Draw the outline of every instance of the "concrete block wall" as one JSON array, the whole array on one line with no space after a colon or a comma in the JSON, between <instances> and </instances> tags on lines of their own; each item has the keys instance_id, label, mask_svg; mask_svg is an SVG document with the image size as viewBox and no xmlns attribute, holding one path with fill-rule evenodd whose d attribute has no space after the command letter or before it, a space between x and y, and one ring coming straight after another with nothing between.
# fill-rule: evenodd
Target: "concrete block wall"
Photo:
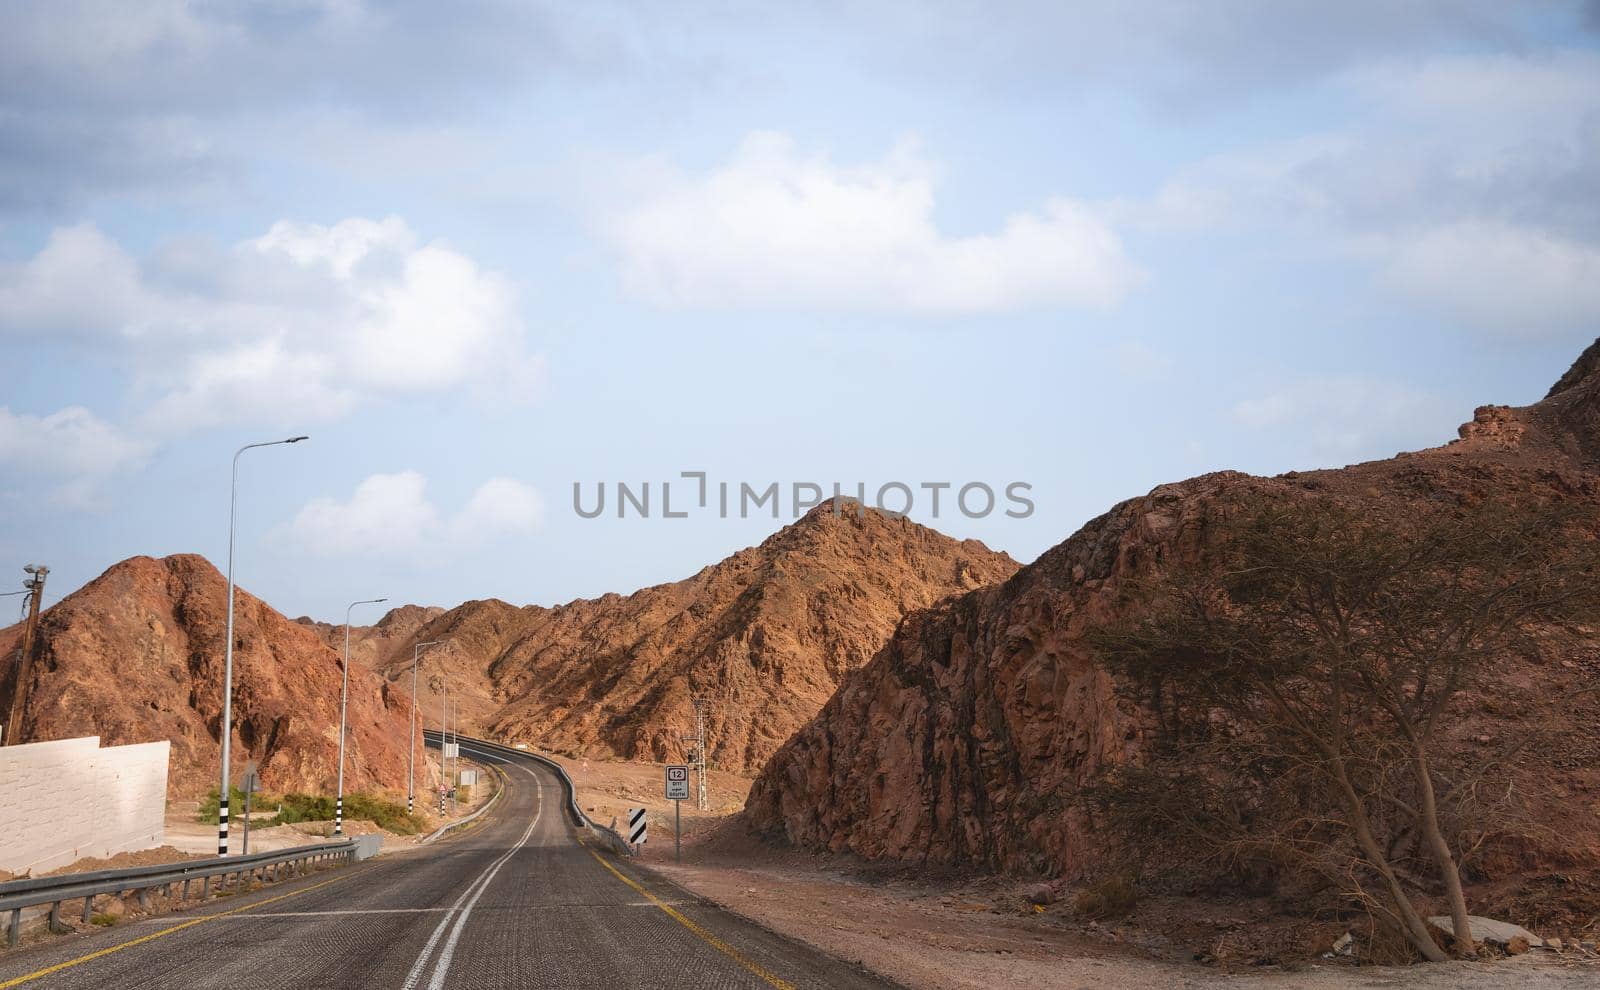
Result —
<instances>
[{"instance_id":1,"label":"concrete block wall","mask_svg":"<svg viewBox=\"0 0 1600 990\"><path fill-rule=\"evenodd\" d=\"M116 853L160 846L164 840L165 796L170 747L167 741L100 748L98 736L0 747L0 869L19 875L29 873L36 876L86 857L106 857Z\"/></svg>"}]
</instances>

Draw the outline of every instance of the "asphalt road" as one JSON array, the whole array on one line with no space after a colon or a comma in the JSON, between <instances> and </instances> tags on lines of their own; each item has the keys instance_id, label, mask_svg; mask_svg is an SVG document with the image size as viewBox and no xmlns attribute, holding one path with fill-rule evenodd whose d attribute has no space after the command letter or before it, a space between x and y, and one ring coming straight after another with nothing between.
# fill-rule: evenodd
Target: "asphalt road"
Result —
<instances>
[{"instance_id":1,"label":"asphalt road","mask_svg":"<svg viewBox=\"0 0 1600 990\"><path fill-rule=\"evenodd\" d=\"M404 988L410 990L453 988L744 988L827 987L883 989L894 985L726 912L582 840L564 813L565 797L556 774L532 760L473 751L465 741L462 749L479 762L503 766L507 791L481 824L423 847L89 934L56 937L0 955L0 988L229 988Z\"/></svg>"}]
</instances>

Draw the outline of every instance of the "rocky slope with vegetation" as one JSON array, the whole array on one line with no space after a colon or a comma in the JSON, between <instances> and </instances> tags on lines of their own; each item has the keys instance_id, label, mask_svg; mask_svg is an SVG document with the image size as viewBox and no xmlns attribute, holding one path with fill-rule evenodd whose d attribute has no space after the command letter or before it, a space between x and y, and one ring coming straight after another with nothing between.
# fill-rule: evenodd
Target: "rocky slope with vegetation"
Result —
<instances>
[{"instance_id":1,"label":"rocky slope with vegetation","mask_svg":"<svg viewBox=\"0 0 1600 990\"><path fill-rule=\"evenodd\" d=\"M1165 486L1120 504L1005 581L911 614L872 661L845 681L833 699L770 760L752 788L744 818L756 831L797 846L930 867L1084 878L1122 866L1129 851L1095 819L1090 796L1113 770L1143 763L1158 729L1155 713L1133 702L1106 664L1092 634L1123 619L1131 588L1205 559L1216 528L1248 504L1312 500L1419 522L1487 503L1560 509L1576 516L1590 554L1600 522L1600 345L1596 341L1540 402L1525 407L1483 406L1448 445L1365 464L1262 478L1224 471ZM1461 868L1470 883L1535 878L1600 867L1600 708L1591 692L1600 682L1600 659L1592 629L1580 629L1576 645L1535 653L1496 656L1487 679L1454 697L1445 754L1505 752L1505 805L1516 810L1468 851ZM1250 871L1236 861L1206 864L1212 875ZM1248 819L1250 803L1241 796L1235 806ZM1539 745L1518 746L1537 730ZM1154 846L1182 844L1174 834Z\"/></svg>"}]
</instances>

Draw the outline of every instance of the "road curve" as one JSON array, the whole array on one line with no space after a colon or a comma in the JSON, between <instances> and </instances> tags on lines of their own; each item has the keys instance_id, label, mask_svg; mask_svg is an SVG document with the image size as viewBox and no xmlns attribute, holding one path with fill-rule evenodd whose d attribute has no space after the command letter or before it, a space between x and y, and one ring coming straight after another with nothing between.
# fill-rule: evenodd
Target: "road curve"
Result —
<instances>
[{"instance_id":1,"label":"road curve","mask_svg":"<svg viewBox=\"0 0 1600 990\"><path fill-rule=\"evenodd\" d=\"M477 750L463 740L463 754L504 771L506 793L480 823L434 844L89 934L51 939L0 955L0 988L219 988L403 988L409 990L524 988L665 988L781 990L788 987L889 988L892 984L737 917L584 842L566 817L562 784L550 769L528 758Z\"/></svg>"}]
</instances>

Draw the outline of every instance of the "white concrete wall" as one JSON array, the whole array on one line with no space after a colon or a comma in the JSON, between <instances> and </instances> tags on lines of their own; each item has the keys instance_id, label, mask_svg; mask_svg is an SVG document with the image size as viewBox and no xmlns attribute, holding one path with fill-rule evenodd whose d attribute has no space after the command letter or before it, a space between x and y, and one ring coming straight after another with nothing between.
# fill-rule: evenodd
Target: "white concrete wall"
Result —
<instances>
[{"instance_id":1,"label":"white concrete wall","mask_svg":"<svg viewBox=\"0 0 1600 990\"><path fill-rule=\"evenodd\" d=\"M164 840L165 796L170 745L167 741L100 748L98 736L0 747L0 870L38 875L85 857L99 857L162 845Z\"/></svg>"}]
</instances>

